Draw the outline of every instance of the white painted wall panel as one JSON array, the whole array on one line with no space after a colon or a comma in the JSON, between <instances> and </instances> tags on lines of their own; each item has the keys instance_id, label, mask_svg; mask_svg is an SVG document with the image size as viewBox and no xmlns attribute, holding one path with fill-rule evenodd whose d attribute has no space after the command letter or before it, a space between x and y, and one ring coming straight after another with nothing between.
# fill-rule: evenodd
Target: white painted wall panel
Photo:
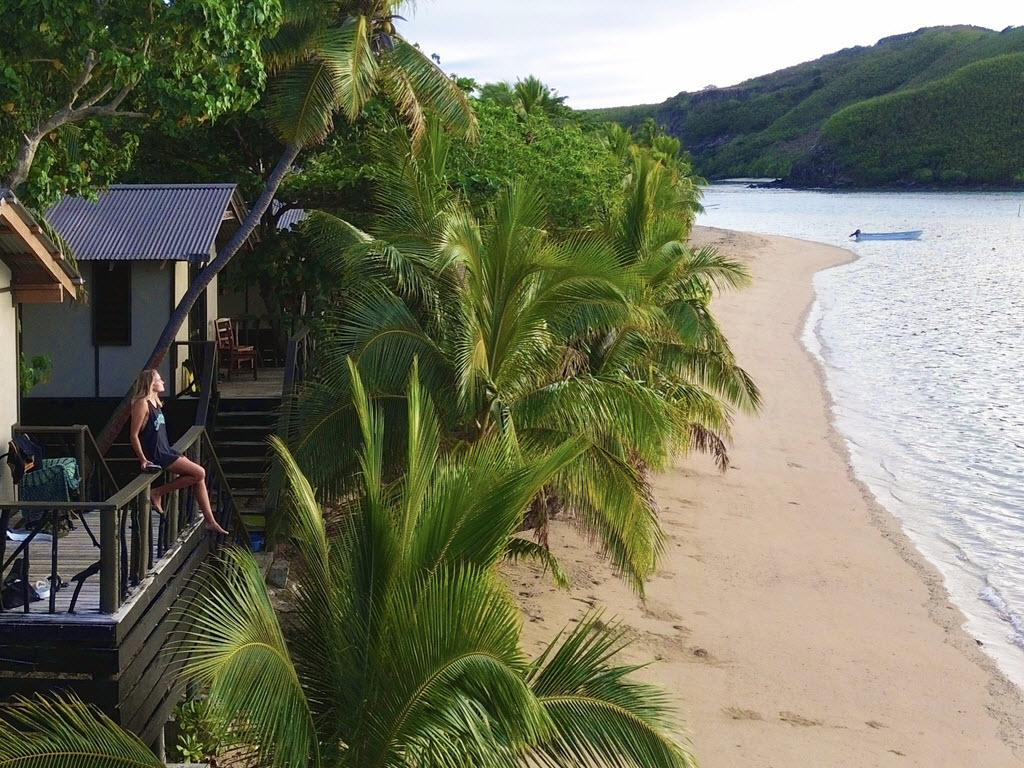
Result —
<instances>
[{"instance_id":1,"label":"white painted wall panel","mask_svg":"<svg viewBox=\"0 0 1024 768\"><path fill-rule=\"evenodd\" d=\"M76 303L67 299L60 304L24 304L22 308L22 348L27 357L40 354L48 355L53 363L53 374L50 382L38 385L31 391L30 397L94 397L94 368L91 310L87 303ZM92 264L83 261L79 266L88 291L92 278Z\"/></svg>"},{"instance_id":2,"label":"white painted wall panel","mask_svg":"<svg viewBox=\"0 0 1024 768\"><path fill-rule=\"evenodd\" d=\"M11 426L17 422L18 392L17 317L17 313L11 292L0 292L0 453L5 453L7 442L11 437ZM14 496L10 475L6 462L0 462L0 500L13 500ZM11 272L6 266L0 262L0 289L9 288L11 283Z\"/></svg>"}]
</instances>

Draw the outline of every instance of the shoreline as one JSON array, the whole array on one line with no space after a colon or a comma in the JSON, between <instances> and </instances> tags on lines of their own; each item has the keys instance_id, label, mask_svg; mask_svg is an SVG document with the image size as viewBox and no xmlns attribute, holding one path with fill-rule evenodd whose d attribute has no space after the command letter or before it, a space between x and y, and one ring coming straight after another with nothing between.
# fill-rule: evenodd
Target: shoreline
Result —
<instances>
[{"instance_id":1,"label":"shoreline","mask_svg":"<svg viewBox=\"0 0 1024 768\"><path fill-rule=\"evenodd\" d=\"M667 535L667 552L642 601L617 580L589 543L560 521L551 530L552 548L572 578L573 590L558 592L536 566L517 566L504 569L524 608L527 649L533 651L589 606L619 617L633 643L625 655L634 662L656 661L644 674L665 686L678 707L701 766L772 765L959 765L970 759L988 766L1024 765L1024 702L1019 691L962 627L965 616L950 602L938 570L920 554L892 516L854 475L847 445L832 421L832 402L820 361L803 345L802 336L814 298L812 275L856 259L848 250L801 240L695 227L693 241L744 259L755 275L755 286L716 298L716 313L740 361L764 390L765 406L760 417L737 416L730 472L719 476L706 456L685 457L657 480L655 489Z\"/></svg>"}]
</instances>

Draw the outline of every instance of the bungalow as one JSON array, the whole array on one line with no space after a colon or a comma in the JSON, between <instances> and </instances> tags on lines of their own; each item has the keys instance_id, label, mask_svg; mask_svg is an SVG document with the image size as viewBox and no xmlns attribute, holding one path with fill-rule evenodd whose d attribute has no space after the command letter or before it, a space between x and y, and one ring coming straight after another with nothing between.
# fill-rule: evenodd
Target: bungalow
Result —
<instances>
[{"instance_id":1,"label":"bungalow","mask_svg":"<svg viewBox=\"0 0 1024 768\"><path fill-rule=\"evenodd\" d=\"M65 197L47 213L47 219L74 253L89 290L89 301L56 310L43 306L26 307L23 315L22 346L27 354L47 354L54 360L52 380L33 389L30 398L115 398L123 395L146 360L176 305L192 281L243 221L247 210L234 183L113 185L94 200ZM217 290L216 278L192 311L187 324L178 334L177 341L216 340ZM162 367L163 377L177 389L184 383L180 357L173 351Z\"/></svg>"},{"instance_id":2,"label":"bungalow","mask_svg":"<svg viewBox=\"0 0 1024 768\"><path fill-rule=\"evenodd\" d=\"M18 332L19 312L45 304L61 303L66 297L74 297L81 281L74 269L57 246L38 224L30 213L9 190L0 187L0 442L0 452L4 452L7 441L11 438L11 426L19 421L19 368L20 354ZM0 465L0 500L13 500L13 488L5 465Z\"/></svg>"}]
</instances>

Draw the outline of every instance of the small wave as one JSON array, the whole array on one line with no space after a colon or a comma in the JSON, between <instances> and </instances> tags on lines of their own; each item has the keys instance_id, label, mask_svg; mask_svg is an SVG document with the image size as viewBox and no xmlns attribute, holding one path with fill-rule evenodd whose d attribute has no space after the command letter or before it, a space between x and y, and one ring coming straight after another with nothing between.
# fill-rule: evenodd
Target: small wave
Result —
<instances>
[{"instance_id":1,"label":"small wave","mask_svg":"<svg viewBox=\"0 0 1024 768\"><path fill-rule=\"evenodd\" d=\"M990 585L986 585L979 592L979 598L993 607L998 617L1009 624L1013 631L1009 638L1012 643L1024 649L1024 620L1012 611L995 588Z\"/></svg>"}]
</instances>

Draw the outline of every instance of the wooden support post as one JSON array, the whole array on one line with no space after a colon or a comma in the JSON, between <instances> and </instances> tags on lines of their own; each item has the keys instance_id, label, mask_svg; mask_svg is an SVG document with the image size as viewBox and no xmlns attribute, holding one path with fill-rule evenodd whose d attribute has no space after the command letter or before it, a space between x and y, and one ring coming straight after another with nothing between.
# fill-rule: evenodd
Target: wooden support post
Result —
<instances>
[{"instance_id":1,"label":"wooden support post","mask_svg":"<svg viewBox=\"0 0 1024 768\"><path fill-rule=\"evenodd\" d=\"M138 499L139 521L137 536L139 557L137 563L136 580L140 583L151 566L152 553L150 544L151 534L151 499L147 488L140 495Z\"/></svg>"},{"instance_id":2,"label":"wooden support post","mask_svg":"<svg viewBox=\"0 0 1024 768\"><path fill-rule=\"evenodd\" d=\"M167 500L164 503L167 529L168 549L177 541L179 533L179 501L180 489L176 489L166 496Z\"/></svg>"},{"instance_id":3,"label":"wooden support post","mask_svg":"<svg viewBox=\"0 0 1024 768\"><path fill-rule=\"evenodd\" d=\"M122 508L100 510L101 526L100 534L101 554L100 581L100 612L106 614L115 613L120 606L121 583L120 568L120 548L119 544L120 518L126 511Z\"/></svg>"},{"instance_id":4,"label":"wooden support post","mask_svg":"<svg viewBox=\"0 0 1024 768\"><path fill-rule=\"evenodd\" d=\"M86 502L86 479L87 475L86 456L86 449L85 432L87 427L80 425L76 425L78 430L76 434L76 446L75 451L78 464L79 482L79 499Z\"/></svg>"}]
</instances>

